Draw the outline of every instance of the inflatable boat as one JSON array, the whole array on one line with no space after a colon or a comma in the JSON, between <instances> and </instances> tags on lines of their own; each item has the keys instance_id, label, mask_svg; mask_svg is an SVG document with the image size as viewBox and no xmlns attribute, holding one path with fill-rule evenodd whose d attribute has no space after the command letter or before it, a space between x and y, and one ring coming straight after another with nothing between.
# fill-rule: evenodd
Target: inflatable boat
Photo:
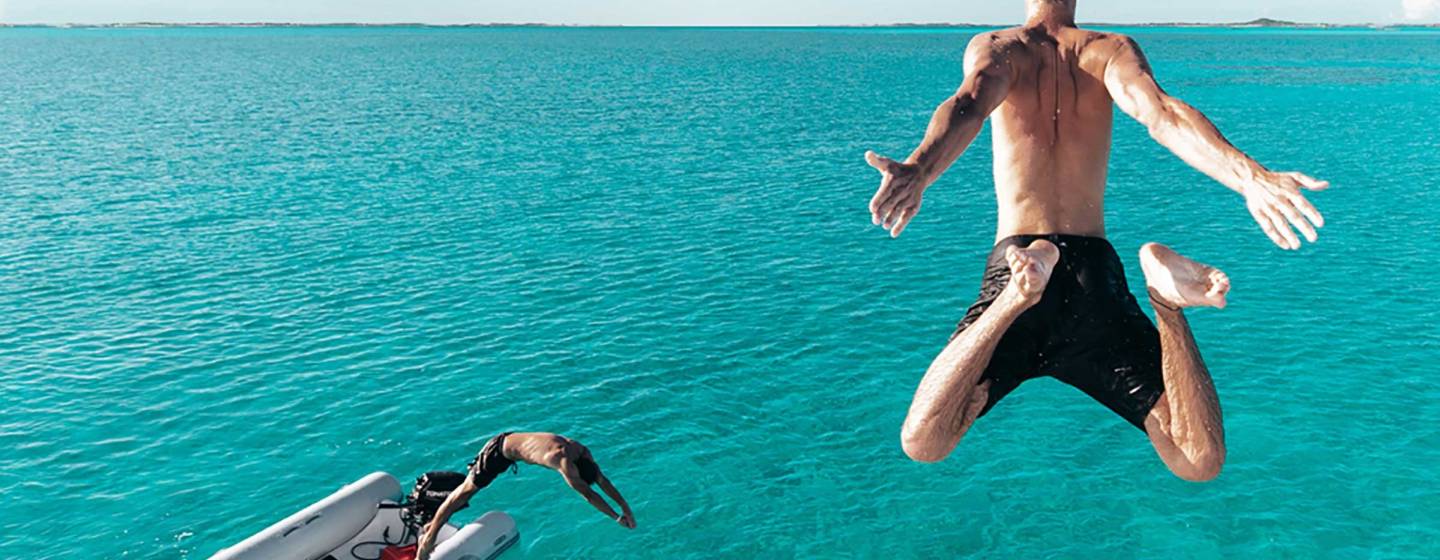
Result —
<instances>
[{"instance_id":1,"label":"inflatable boat","mask_svg":"<svg viewBox=\"0 0 1440 560\"><path fill-rule=\"evenodd\" d=\"M344 487L327 497L239 543L215 554L210 560L380 560L388 548L413 545L418 537L414 524L408 521L399 480L387 473L376 472ZM488 560L496 558L518 542L519 536L514 520L504 512L492 511L461 528L448 523L440 532L439 542L431 557L435 560Z\"/></svg>"}]
</instances>

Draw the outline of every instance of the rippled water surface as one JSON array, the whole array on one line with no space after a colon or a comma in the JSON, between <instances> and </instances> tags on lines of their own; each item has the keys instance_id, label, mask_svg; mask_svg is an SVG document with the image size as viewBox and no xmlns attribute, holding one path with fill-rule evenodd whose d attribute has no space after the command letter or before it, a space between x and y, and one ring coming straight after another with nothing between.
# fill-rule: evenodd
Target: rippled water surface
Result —
<instances>
[{"instance_id":1,"label":"rippled water surface","mask_svg":"<svg viewBox=\"0 0 1440 560\"><path fill-rule=\"evenodd\" d=\"M1437 174L1440 163L1440 32L1136 31L1167 88L1209 113L1235 143L1276 168L1306 170L1337 185L1313 198L1330 219L1319 243L1295 254L1275 250L1251 222L1240 199L1167 155L1134 123L1118 121L1108 212L1110 234L1139 285L1135 249L1154 239L1226 269L1235 281L1231 308L1190 315L1224 403L1231 451L1225 475L1209 485L1184 484L1167 473L1141 435L1082 394L1049 379L1028 384L980 422L950 461L929 467L906 462L896 436L915 383L974 295L995 227L987 134L929 194L924 212L898 241L869 226L865 205L878 179L859 157L867 147L900 156L917 142L932 108L959 84L961 51L974 30L85 30L0 29L0 556L33 558L202 558L374 469L409 478L432 468L460 469L488 435L510 429L558 431L587 442L636 508L640 529L629 533L593 512L552 474L528 467L485 490L461 519L493 507L514 514L525 537L510 558L911 557L1283 558L1440 556L1440 429Z\"/></svg>"}]
</instances>

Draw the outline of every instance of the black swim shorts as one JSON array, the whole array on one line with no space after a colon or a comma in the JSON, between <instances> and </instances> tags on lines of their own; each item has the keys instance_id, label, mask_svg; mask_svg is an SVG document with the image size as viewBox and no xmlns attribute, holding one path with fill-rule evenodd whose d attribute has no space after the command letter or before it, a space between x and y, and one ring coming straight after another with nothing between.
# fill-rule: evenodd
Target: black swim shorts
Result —
<instances>
[{"instance_id":1,"label":"black swim shorts","mask_svg":"<svg viewBox=\"0 0 1440 560\"><path fill-rule=\"evenodd\" d=\"M1061 254L1041 300L1017 319L1002 337L981 379L992 383L982 416L1024 381L1048 375L1081 390L1143 431L1145 419L1164 391L1159 334L1129 290L1120 259L1108 241L1100 238L1054 234L1013 236L997 243L988 260L979 299L967 312L952 338L974 323L1001 293L1011 277L1005 254L1009 247L1023 248L1042 238L1057 245Z\"/></svg>"},{"instance_id":2,"label":"black swim shorts","mask_svg":"<svg viewBox=\"0 0 1440 560\"><path fill-rule=\"evenodd\" d=\"M473 477L478 487L483 489L489 485L494 479L507 470L515 467L515 462L505 457L503 451L504 439L513 432L507 432L498 435L488 441L473 461L469 465L469 472Z\"/></svg>"}]
</instances>

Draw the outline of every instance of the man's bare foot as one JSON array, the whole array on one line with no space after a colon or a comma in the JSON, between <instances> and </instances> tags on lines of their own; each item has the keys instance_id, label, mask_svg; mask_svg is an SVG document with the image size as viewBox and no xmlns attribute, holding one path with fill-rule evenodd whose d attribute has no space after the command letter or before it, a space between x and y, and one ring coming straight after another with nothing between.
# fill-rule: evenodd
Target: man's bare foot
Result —
<instances>
[{"instance_id":1,"label":"man's bare foot","mask_svg":"<svg viewBox=\"0 0 1440 560\"><path fill-rule=\"evenodd\" d=\"M1027 308L1040 301L1059 257L1059 249L1052 243L1043 239L1034 241L1026 248L1009 247L1006 252L1006 258L1012 275L1005 289L1019 306Z\"/></svg>"},{"instance_id":2,"label":"man's bare foot","mask_svg":"<svg viewBox=\"0 0 1440 560\"><path fill-rule=\"evenodd\" d=\"M1227 305L1226 296L1230 288L1230 281L1227 275L1216 268L1193 261L1160 244L1148 243L1140 249L1141 262L1151 297L1160 304L1174 308L1200 307L1205 306L1223 308Z\"/></svg>"}]
</instances>

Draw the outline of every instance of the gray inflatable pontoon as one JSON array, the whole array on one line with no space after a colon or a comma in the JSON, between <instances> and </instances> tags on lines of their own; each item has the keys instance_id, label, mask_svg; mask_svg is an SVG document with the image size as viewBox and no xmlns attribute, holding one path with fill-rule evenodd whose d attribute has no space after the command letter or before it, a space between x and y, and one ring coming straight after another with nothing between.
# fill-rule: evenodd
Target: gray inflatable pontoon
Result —
<instances>
[{"instance_id":1,"label":"gray inflatable pontoon","mask_svg":"<svg viewBox=\"0 0 1440 560\"><path fill-rule=\"evenodd\" d=\"M378 471L344 487L329 496L247 539L212 556L210 560L378 560L384 547L414 544L417 536L406 530L400 509L392 507L403 499L400 483L390 474ZM448 525L441 530L440 541L432 555L432 560L492 560L518 542L519 536L514 520L504 512L492 511L463 527Z\"/></svg>"}]
</instances>

